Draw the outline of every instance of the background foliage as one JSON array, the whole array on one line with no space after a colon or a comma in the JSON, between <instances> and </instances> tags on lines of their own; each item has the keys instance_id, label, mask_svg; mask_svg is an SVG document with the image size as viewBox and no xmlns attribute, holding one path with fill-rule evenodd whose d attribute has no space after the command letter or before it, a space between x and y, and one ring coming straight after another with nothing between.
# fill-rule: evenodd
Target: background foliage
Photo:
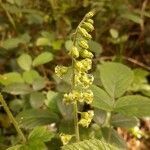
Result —
<instances>
[{"instance_id":1,"label":"background foliage","mask_svg":"<svg viewBox=\"0 0 150 150\"><path fill-rule=\"evenodd\" d=\"M148 120L150 101L150 31L149 20L150 22L150 4L148 0L139 0L138 2L134 0L44 0L0 0L0 88L3 95L12 112L16 118L26 135L30 132L28 137L29 141L35 141L28 144L34 149L36 144L34 137L38 133L47 134L40 137L36 137L36 141L40 141L38 150L45 149L45 144L52 149L59 149L62 144L58 137L58 133L72 133L73 129L71 112L72 108L64 105L62 102L62 94L70 89L70 83L68 79L71 73L66 74L63 80L59 80L54 73L54 67L59 64L65 65L69 65L71 61L67 54L71 46L71 35L74 31L76 27L86 13L93 8L96 8L97 12L94 18L94 23L95 29L92 33L93 41L89 41L90 48L94 54L92 75L93 74L95 78L95 84L92 88L95 93L95 100L91 107L94 109L95 114L93 123L90 128L85 129L81 129L81 135L82 139L88 139L91 137L102 138L107 139L109 130L112 130L112 135L109 139L109 142L124 148L125 144L119 133L127 140L123 134L127 134L132 141L140 139L141 142L144 143L144 148L148 150L149 128ZM15 130L4 110L3 107L0 107L0 149L2 150L16 144L20 140L16 134ZM114 128L108 128L107 121L109 111L114 111L111 122ZM117 63L103 64L105 60L111 60ZM45 124L50 134L45 132L45 128L38 127ZM117 99L116 103L109 99ZM126 105L126 99L131 99ZM134 109L132 103L135 98ZM139 122L136 117L141 117ZM91 144L94 143L94 140L90 140ZM90 106L84 106L84 110ZM132 147L129 143L128 147ZM37 127L31 132L34 127Z\"/></svg>"}]
</instances>

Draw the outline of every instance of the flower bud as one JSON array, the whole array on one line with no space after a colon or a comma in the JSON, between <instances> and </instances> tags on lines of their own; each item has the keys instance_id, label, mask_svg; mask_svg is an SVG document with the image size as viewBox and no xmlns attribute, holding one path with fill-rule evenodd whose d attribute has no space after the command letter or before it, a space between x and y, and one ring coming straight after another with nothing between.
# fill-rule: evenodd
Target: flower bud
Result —
<instances>
[{"instance_id":1,"label":"flower bud","mask_svg":"<svg viewBox=\"0 0 150 150\"><path fill-rule=\"evenodd\" d=\"M90 32L94 30L94 26L90 23L88 22L84 22L82 26L84 28L88 31Z\"/></svg>"},{"instance_id":2,"label":"flower bud","mask_svg":"<svg viewBox=\"0 0 150 150\"><path fill-rule=\"evenodd\" d=\"M72 57L77 58L79 57L79 52L77 48L78 47L73 46L69 52L69 53Z\"/></svg>"},{"instance_id":3,"label":"flower bud","mask_svg":"<svg viewBox=\"0 0 150 150\"><path fill-rule=\"evenodd\" d=\"M87 19L86 21L89 23L93 24L95 22L91 19Z\"/></svg>"},{"instance_id":4,"label":"flower bud","mask_svg":"<svg viewBox=\"0 0 150 150\"><path fill-rule=\"evenodd\" d=\"M67 67L63 66L56 66L55 68L55 72L56 76L59 76L57 77L62 78L63 75L67 73L68 69Z\"/></svg>"},{"instance_id":5,"label":"flower bud","mask_svg":"<svg viewBox=\"0 0 150 150\"><path fill-rule=\"evenodd\" d=\"M92 60L88 58L84 59L83 58L82 62L85 69L85 71L87 71L91 69L92 65Z\"/></svg>"},{"instance_id":6,"label":"flower bud","mask_svg":"<svg viewBox=\"0 0 150 150\"><path fill-rule=\"evenodd\" d=\"M81 52L81 56L84 58L93 58L93 54L87 50L86 49L82 51Z\"/></svg>"},{"instance_id":7,"label":"flower bud","mask_svg":"<svg viewBox=\"0 0 150 150\"><path fill-rule=\"evenodd\" d=\"M79 46L84 49L88 49L89 47L88 43L86 42L88 41L83 40L79 42Z\"/></svg>"},{"instance_id":8,"label":"flower bud","mask_svg":"<svg viewBox=\"0 0 150 150\"><path fill-rule=\"evenodd\" d=\"M88 40L92 38L90 34L83 28L79 27L78 30L81 35L82 36L87 39L88 39Z\"/></svg>"},{"instance_id":9,"label":"flower bud","mask_svg":"<svg viewBox=\"0 0 150 150\"><path fill-rule=\"evenodd\" d=\"M88 19L94 16L94 12L91 11L87 13L85 17Z\"/></svg>"}]
</instances>

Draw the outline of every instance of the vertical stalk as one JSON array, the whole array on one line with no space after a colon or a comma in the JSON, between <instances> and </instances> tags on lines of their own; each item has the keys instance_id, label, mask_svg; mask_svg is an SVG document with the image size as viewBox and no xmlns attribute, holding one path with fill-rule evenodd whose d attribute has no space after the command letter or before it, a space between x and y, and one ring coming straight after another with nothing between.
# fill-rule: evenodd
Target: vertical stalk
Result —
<instances>
[{"instance_id":1,"label":"vertical stalk","mask_svg":"<svg viewBox=\"0 0 150 150\"><path fill-rule=\"evenodd\" d=\"M75 133L77 143L79 141L80 141L79 131L78 120L78 109L77 102L76 102L72 105L74 105L74 119Z\"/></svg>"},{"instance_id":2,"label":"vertical stalk","mask_svg":"<svg viewBox=\"0 0 150 150\"><path fill-rule=\"evenodd\" d=\"M15 119L10 110L7 104L3 98L3 97L0 92L0 103L1 101L3 108L4 106L4 109L6 112L9 118L12 122L15 128L18 133L18 134L22 140L23 143L27 142L26 141L26 139L23 133L19 127L18 123Z\"/></svg>"},{"instance_id":3,"label":"vertical stalk","mask_svg":"<svg viewBox=\"0 0 150 150\"><path fill-rule=\"evenodd\" d=\"M73 105L73 109L74 109L73 111L74 115L74 123L75 133L75 137L77 142L80 141L79 131L78 118L78 106L76 101ZM73 72L72 77L72 88L71 88L73 91L75 82L74 80L75 78L75 74L74 65L75 61L73 57L72 60L72 66L73 70L72 74Z\"/></svg>"}]
</instances>

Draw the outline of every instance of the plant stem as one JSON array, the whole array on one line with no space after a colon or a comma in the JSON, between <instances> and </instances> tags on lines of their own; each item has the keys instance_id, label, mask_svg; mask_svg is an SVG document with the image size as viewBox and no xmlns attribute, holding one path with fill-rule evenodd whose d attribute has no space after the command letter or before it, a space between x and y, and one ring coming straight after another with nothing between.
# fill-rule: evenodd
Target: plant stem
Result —
<instances>
[{"instance_id":1,"label":"plant stem","mask_svg":"<svg viewBox=\"0 0 150 150\"><path fill-rule=\"evenodd\" d=\"M26 139L23 133L19 127L18 122L16 121L9 108L2 95L1 94L0 92L0 103L1 101L3 108L4 106L4 109L6 112L9 118L12 122L15 128L18 133L18 134L22 140L23 143L27 142L26 141Z\"/></svg>"},{"instance_id":2,"label":"plant stem","mask_svg":"<svg viewBox=\"0 0 150 150\"><path fill-rule=\"evenodd\" d=\"M77 102L75 102L74 105L74 118L75 132L76 140L77 142L80 141L79 131L78 118L78 109Z\"/></svg>"},{"instance_id":3,"label":"plant stem","mask_svg":"<svg viewBox=\"0 0 150 150\"><path fill-rule=\"evenodd\" d=\"M74 120L75 134L76 140L77 142L80 141L79 131L78 118L78 106L76 101L73 105L74 113L73 111L74 115ZM75 74L74 65L75 61L73 57L72 60L72 66L73 70L72 75L72 88L70 89L74 90L74 86L75 82L74 79L75 81Z\"/></svg>"}]
</instances>

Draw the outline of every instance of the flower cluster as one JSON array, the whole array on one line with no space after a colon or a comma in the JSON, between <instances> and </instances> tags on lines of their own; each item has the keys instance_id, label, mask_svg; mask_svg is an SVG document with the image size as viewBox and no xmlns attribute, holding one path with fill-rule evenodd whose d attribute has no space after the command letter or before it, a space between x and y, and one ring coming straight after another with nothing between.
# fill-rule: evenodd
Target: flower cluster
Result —
<instances>
[{"instance_id":1,"label":"flower cluster","mask_svg":"<svg viewBox=\"0 0 150 150\"><path fill-rule=\"evenodd\" d=\"M94 115L94 112L91 110L87 112L81 112L81 118L79 122L79 124L83 126L84 127L88 127L91 122L92 119Z\"/></svg>"},{"instance_id":2,"label":"flower cluster","mask_svg":"<svg viewBox=\"0 0 150 150\"><path fill-rule=\"evenodd\" d=\"M92 84L94 79L92 75L87 72L92 68L92 61L93 55L90 51L90 48L88 43L90 39L91 41L92 36L88 33L94 30L93 22L92 18L94 14L91 10L91 12L87 13L83 19L78 26L74 34L74 40L72 41L73 45L70 49L69 54L71 56L72 60L72 71L73 69L72 75L73 73L72 83L73 85L70 92L65 94L64 93L63 102L66 104L73 104L77 105L77 103L84 103L91 104L93 101L93 93L89 88L91 84ZM91 109L90 111L84 112L80 112L81 114L81 118L78 122L78 124L82 125L84 127L88 127L93 117L94 113ZM57 66L55 69L56 75L61 78L67 72L67 68L63 66ZM61 136L62 141L64 141L64 136ZM63 142L64 144L67 142ZM65 138L66 140L66 135Z\"/></svg>"},{"instance_id":3,"label":"flower cluster","mask_svg":"<svg viewBox=\"0 0 150 150\"><path fill-rule=\"evenodd\" d=\"M76 41L72 42L74 43L69 53L69 54L73 59L74 63L73 67L74 71L74 83L75 89L69 93L64 95L64 97L63 101L68 104L75 103L76 101L81 102L85 102L89 104L91 104L93 100L93 94L89 87L92 83L94 79L92 75L90 74L88 74L88 72L92 67L92 61L93 55L90 51L88 43L88 41L92 38L90 34L88 33L94 30L93 24L93 20L90 18L94 15L93 12L89 12L84 18L81 22L77 28L76 33Z\"/></svg>"}]
</instances>

